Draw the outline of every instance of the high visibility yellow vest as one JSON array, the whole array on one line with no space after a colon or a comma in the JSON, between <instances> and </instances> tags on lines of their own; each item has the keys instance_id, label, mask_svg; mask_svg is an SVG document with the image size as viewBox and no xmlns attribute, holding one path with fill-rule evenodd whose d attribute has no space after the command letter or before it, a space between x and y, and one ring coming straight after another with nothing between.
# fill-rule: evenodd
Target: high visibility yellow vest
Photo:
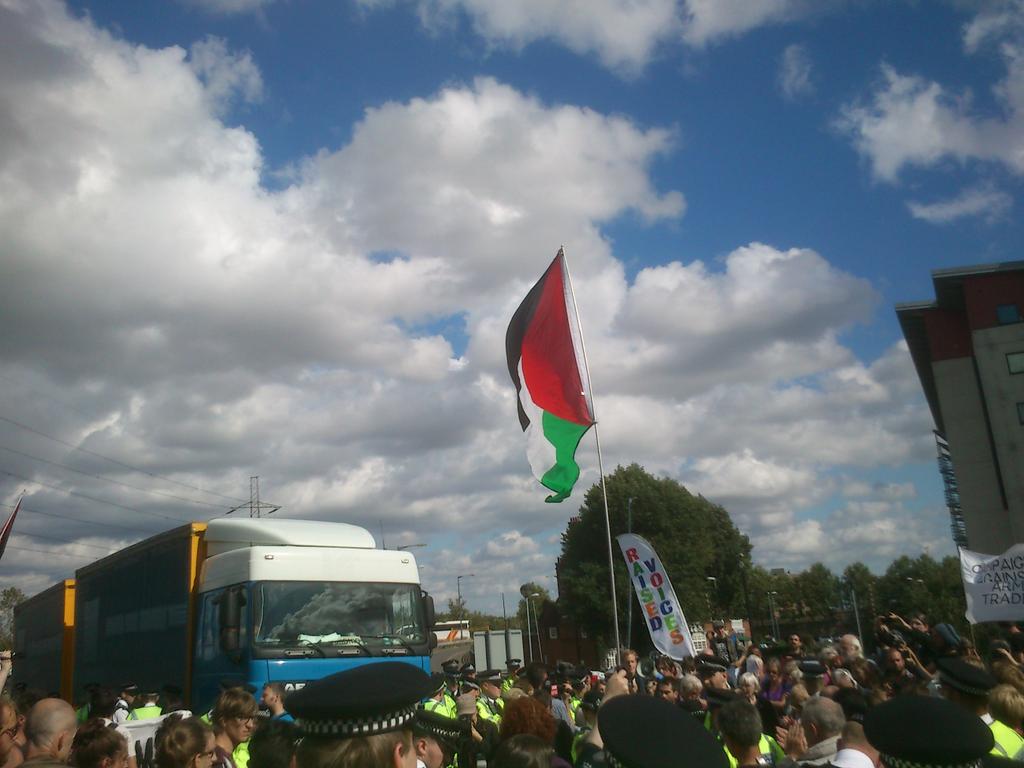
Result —
<instances>
[{"instance_id":1,"label":"high visibility yellow vest","mask_svg":"<svg viewBox=\"0 0 1024 768\"><path fill-rule=\"evenodd\" d=\"M499 726L501 721L501 715L496 706L492 706L490 702L481 696L476 702L477 713L480 718L485 719Z\"/></svg>"},{"instance_id":2,"label":"high visibility yellow vest","mask_svg":"<svg viewBox=\"0 0 1024 768\"><path fill-rule=\"evenodd\" d=\"M777 764L785 755L784 751L778 743L770 736L762 734L758 746L761 757L767 759L773 765ZM728 759L730 768L737 768L738 762L734 756L722 745Z\"/></svg>"},{"instance_id":3,"label":"high visibility yellow vest","mask_svg":"<svg viewBox=\"0 0 1024 768\"><path fill-rule=\"evenodd\" d=\"M154 719L161 716L162 710L160 706L154 704L133 709L127 719L133 721L137 720Z\"/></svg>"},{"instance_id":4,"label":"high visibility yellow vest","mask_svg":"<svg viewBox=\"0 0 1024 768\"><path fill-rule=\"evenodd\" d=\"M90 715L91 705L87 703L81 707L76 711L76 718L79 723L83 723L88 720Z\"/></svg>"},{"instance_id":5,"label":"high visibility yellow vest","mask_svg":"<svg viewBox=\"0 0 1024 768\"><path fill-rule=\"evenodd\" d=\"M232 753L232 758L237 768L247 768L250 759L249 746L249 742L245 741L238 744Z\"/></svg>"},{"instance_id":6,"label":"high visibility yellow vest","mask_svg":"<svg viewBox=\"0 0 1024 768\"><path fill-rule=\"evenodd\" d=\"M1024 749L1024 739L1011 728L1000 721L994 720L989 725L994 737L995 743L993 748L989 754L1015 759L1018 752Z\"/></svg>"},{"instance_id":7,"label":"high visibility yellow vest","mask_svg":"<svg viewBox=\"0 0 1024 768\"><path fill-rule=\"evenodd\" d=\"M448 702L451 700L445 697L440 700L430 699L424 705L424 709L452 719L457 719L457 708L453 706L449 707Z\"/></svg>"},{"instance_id":8,"label":"high visibility yellow vest","mask_svg":"<svg viewBox=\"0 0 1024 768\"><path fill-rule=\"evenodd\" d=\"M502 692L509 690L513 687L516 679L515 676L509 676L504 679L502 683L501 688Z\"/></svg>"}]
</instances>

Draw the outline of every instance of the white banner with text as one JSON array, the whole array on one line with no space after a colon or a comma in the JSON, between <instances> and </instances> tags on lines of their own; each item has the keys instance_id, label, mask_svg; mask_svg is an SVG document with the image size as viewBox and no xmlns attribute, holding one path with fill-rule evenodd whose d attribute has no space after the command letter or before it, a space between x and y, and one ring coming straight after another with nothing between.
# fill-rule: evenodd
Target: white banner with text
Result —
<instances>
[{"instance_id":1,"label":"white banner with text","mask_svg":"<svg viewBox=\"0 0 1024 768\"><path fill-rule=\"evenodd\" d=\"M1017 544L1000 555L983 554L960 548L961 569L967 606L966 617L970 623L1024 620L1024 544Z\"/></svg>"}]
</instances>

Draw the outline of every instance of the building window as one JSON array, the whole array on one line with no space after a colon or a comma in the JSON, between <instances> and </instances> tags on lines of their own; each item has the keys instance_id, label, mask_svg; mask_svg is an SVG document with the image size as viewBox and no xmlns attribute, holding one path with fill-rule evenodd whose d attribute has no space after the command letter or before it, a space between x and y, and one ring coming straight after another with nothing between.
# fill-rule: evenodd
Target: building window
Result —
<instances>
[{"instance_id":1,"label":"building window","mask_svg":"<svg viewBox=\"0 0 1024 768\"><path fill-rule=\"evenodd\" d=\"M999 324L1010 324L1020 322L1021 318L1020 312L1016 304L1002 304L997 306L996 311Z\"/></svg>"},{"instance_id":2,"label":"building window","mask_svg":"<svg viewBox=\"0 0 1024 768\"><path fill-rule=\"evenodd\" d=\"M1017 402L1017 410L1019 422L1022 425L1024 425L1024 402Z\"/></svg>"},{"instance_id":3,"label":"building window","mask_svg":"<svg viewBox=\"0 0 1024 768\"><path fill-rule=\"evenodd\" d=\"M1008 368L1010 374L1019 374L1024 373L1024 352L1019 352L1015 353L1008 353L1006 356Z\"/></svg>"},{"instance_id":4,"label":"building window","mask_svg":"<svg viewBox=\"0 0 1024 768\"><path fill-rule=\"evenodd\" d=\"M558 639L558 628L555 626L548 627L549 639L556 640ZM1024 406L1024 404L1020 405Z\"/></svg>"}]
</instances>

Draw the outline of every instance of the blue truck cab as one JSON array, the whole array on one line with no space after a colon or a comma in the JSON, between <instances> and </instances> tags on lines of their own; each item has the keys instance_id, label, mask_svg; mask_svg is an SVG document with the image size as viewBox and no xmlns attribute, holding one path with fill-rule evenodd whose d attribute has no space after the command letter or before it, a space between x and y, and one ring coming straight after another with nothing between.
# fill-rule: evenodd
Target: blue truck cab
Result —
<instances>
[{"instance_id":1,"label":"blue truck cab","mask_svg":"<svg viewBox=\"0 0 1024 768\"><path fill-rule=\"evenodd\" d=\"M205 532L205 549L195 587L195 626L191 670L192 707L208 708L226 682L247 682L258 690L269 681L282 682L287 690L301 689L308 682L345 669L385 660L406 662L430 673L430 652L437 643L431 628L434 622L433 600L421 590L416 560L410 552L378 549L369 531L346 523L264 519L211 520Z\"/></svg>"},{"instance_id":2,"label":"blue truck cab","mask_svg":"<svg viewBox=\"0 0 1024 768\"><path fill-rule=\"evenodd\" d=\"M404 661L429 672L431 650L436 646L433 599L421 590L416 560L410 552L378 549L370 532L345 523L269 518L217 519L207 523L194 522L156 535L76 570L75 579L68 579L19 605L15 618L15 645L19 658L17 679L55 691L76 704L85 703L84 691L91 681L116 689L130 680L142 690L156 692L169 683L183 689L187 707L205 713L226 683L249 683L258 690L268 681L281 681L289 690L341 670L384 660Z\"/></svg>"}]
</instances>

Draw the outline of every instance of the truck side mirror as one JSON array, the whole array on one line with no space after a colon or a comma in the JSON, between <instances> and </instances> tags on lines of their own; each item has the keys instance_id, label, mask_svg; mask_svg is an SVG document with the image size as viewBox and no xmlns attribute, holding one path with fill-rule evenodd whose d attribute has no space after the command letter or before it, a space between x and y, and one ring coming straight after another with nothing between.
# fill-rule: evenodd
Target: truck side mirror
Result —
<instances>
[{"instance_id":1,"label":"truck side mirror","mask_svg":"<svg viewBox=\"0 0 1024 768\"><path fill-rule=\"evenodd\" d=\"M434 603L432 596L425 592L422 592L422 596L426 625L428 630L432 629L436 623L436 615Z\"/></svg>"},{"instance_id":2,"label":"truck side mirror","mask_svg":"<svg viewBox=\"0 0 1024 768\"><path fill-rule=\"evenodd\" d=\"M246 596L240 587L229 587L216 600L219 607L219 638L221 650L234 656L240 649L239 635L240 635L242 607L246 605Z\"/></svg>"}]
</instances>

